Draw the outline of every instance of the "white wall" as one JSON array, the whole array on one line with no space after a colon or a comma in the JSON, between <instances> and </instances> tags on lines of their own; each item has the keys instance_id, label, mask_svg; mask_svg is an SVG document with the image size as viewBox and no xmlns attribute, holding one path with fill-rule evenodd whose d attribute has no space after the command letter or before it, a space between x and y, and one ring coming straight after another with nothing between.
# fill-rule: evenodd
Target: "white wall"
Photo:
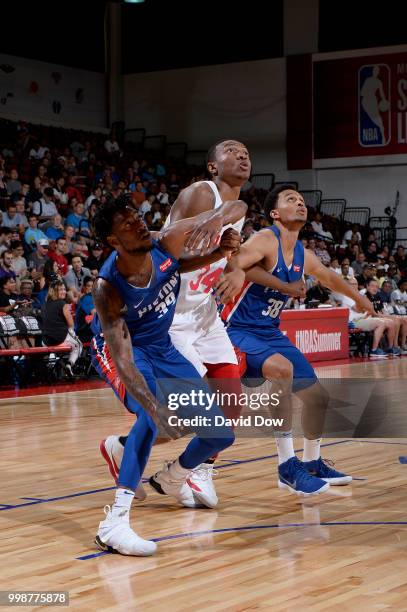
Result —
<instances>
[{"instance_id":1,"label":"white wall","mask_svg":"<svg viewBox=\"0 0 407 612\"><path fill-rule=\"evenodd\" d=\"M285 100L286 80L284 59L266 60L205 67L128 75L125 78L125 120L127 129L144 127L149 135L165 134L170 141L186 141L191 149L206 149L214 142L224 137L239 138L253 151L254 168L256 172L275 172L280 173L286 169L285 139L286 127Z\"/></svg>"},{"instance_id":2,"label":"white wall","mask_svg":"<svg viewBox=\"0 0 407 612\"><path fill-rule=\"evenodd\" d=\"M71 68L48 63L0 54L0 116L5 118L30 121L73 128L98 129L106 127L105 85L105 74ZM76 100L75 95L78 89L83 89L83 99L81 103ZM60 102L61 106L60 112L56 114L52 105L54 101ZM10 65L15 69L9 74L3 69L4 65ZM35 82L38 86L38 92L30 91L30 85ZM7 93L12 93L13 97L8 97ZM55 75L60 74L59 81Z\"/></svg>"},{"instance_id":3,"label":"white wall","mask_svg":"<svg viewBox=\"0 0 407 612\"><path fill-rule=\"evenodd\" d=\"M302 189L321 188L324 197L345 197L352 206L365 205L371 207L372 216L382 216L384 207L394 202L395 194L398 189L401 197L398 213L399 225L407 225L407 166L393 166L287 171L286 158L286 88L285 59L268 60L177 70L129 75L125 76L125 114L126 128L144 127L149 135L165 133L170 141L186 141L190 148L205 149L216 140L228 136L238 138L247 144L252 153L254 172L274 172L278 180L297 180Z\"/></svg>"}]
</instances>

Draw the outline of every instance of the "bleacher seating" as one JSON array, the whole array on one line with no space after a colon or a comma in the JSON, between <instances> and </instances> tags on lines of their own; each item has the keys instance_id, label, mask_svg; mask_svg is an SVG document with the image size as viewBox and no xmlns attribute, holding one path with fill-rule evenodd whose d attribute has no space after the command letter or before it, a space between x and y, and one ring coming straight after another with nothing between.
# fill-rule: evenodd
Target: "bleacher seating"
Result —
<instances>
[{"instance_id":1,"label":"bleacher seating","mask_svg":"<svg viewBox=\"0 0 407 612\"><path fill-rule=\"evenodd\" d=\"M322 197L322 190L301 190L300 192L304 199L306 206L314 209L319 210L320 205Z\"/></svg>"},{"instance_id":2,"label":"bleacher seating","mask_svg":"<svg viewBox=\"0 0 407 612\"><path fill-rule=\"evenodd\" d=\"M320 212L327 215L334 217L338 219L342 222L343 220L344 214L346 207L346 199L322 199L320 206Z\"/></svg>"},{"instance_id":3,"label":"bleacher seating","mask_svg":"<svg viewBox=\"0 0 407 612\"><path fill-rule=\"evenodd\" d=\"M358 224L364 226L369 225L370 213L370 207L347 207L344 212L343 220L351 224Z\"/></svg>"}]
</instances>

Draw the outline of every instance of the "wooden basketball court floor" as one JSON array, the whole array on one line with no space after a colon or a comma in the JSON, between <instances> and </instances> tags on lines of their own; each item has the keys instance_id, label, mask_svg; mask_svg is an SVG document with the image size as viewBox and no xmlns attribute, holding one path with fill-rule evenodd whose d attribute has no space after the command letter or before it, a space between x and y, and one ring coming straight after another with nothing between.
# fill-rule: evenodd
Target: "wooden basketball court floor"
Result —
<instances>
[{"instance_id":1,"label":"wooden basketball court floor","mask_svg":"<svg viewBox=\"0 0 407 612\"><path fill-rule=\"evenodd\" d=\"M111 433L127 433L132 421L107 388L0 400L1 526L0 590L25 591L70 591L70 607L79 610L157 610L186 611L191 609L216 611L271 610L407 610L407 463L407 439L352 440L348 439L324 440L323 456L335 460L338 467L358 478L350 487L332 487L329 493L306 500L279 490L276 481L277 460L274 441L263 439L240 439L219 458L216 484L221 503L216 510L189 510L150 490L146 502L132 506L132 525L141 536L156 539L159 548L155 557L139 558L101 553L92 543L104 507L113 500L113 484L98 451L99 440ZM391 378L400 392L407 372L407 358L319 368L319 376ZM175 458L186 442L181 440L155 447L146 473L147 477L159 468L165 458Z\"/></svg>"}]
</instances>

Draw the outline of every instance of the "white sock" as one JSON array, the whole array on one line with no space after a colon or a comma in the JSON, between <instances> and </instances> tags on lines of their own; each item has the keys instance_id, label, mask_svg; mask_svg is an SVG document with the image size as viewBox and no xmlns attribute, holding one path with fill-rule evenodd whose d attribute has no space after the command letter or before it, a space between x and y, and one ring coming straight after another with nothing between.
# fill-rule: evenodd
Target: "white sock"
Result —
<instances>
[{"instance_id":1,"label":"white sock","mask_svg":"<svg viewBox=\"0 0 407 612\"><path fill-rule=\"evenodd\" d=\"M129 514L131 505L134 498L134 492L130 490L125 488L119 487L116 491L115 500L111 508L110 518L114 518L129 519Z\"/></svg>"},{"instance_id":2,"label":"white sock","mask_svg":"<svg viewBox=\"0 0 407 612\"><path fill-rule=\"evenodd\" d=\"M278 455L278 461L279 465L280 465L289 459L295 456L293 445L292 431L287 432L279 432L275 437L277 447Z\"/></svg>"},{"instance_id":3,"label":"white sock","mask_svg":"<svg viewBox=\"0 0 407 612\"><path fill-rule=\"evenodd\" d=\"M304 438L303 441L303 446L304 448L302 461L305 462L316 460L318 460L320 456L320 452L321 438L313 440L311 440Z\"/></svg>"}]
</instances>

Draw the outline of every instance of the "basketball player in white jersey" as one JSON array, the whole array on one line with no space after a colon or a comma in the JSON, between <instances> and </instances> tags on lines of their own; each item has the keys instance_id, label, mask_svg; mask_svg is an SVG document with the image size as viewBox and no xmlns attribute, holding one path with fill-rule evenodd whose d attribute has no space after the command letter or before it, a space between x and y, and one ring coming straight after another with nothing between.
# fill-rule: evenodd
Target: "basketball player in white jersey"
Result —
<instances>
[{"instance_id":1,"label":"basketball player in white jersey","mask_svg":"<svg viewBox=\"0 0 407 612\"><path fill-rule=\"evenodd\" d=\"M234 349L219 315L212 289L219 281L227 262L224 258L195 271L182 273L180 290L173 322L169 331L172 342L176 348L198 371L202 376L206 374L213 389L237 398L241 395L240 370ZM242 187L250 177L251 165L249 153L245 145L235 140L230 139L217 142L208 150L207 168L212 180L195 182L182 191L171 209L166 225L220 207L225 201L237 201ZM198 492L200 501L204 500L207 507L215 508L218 501L212 478L214 458L193 469L187 481L192 490ZM102 454L110 466L115 463L118 468L123 449L117 436L110 436L101 444ZM286 295L297 297L300 283L284 284ZM221 406L227 416L237 416L241 408L234 406ZM244 220L244 214L238 222L223 228L233 227L240 233ZM141 491L136 493L139 499L143 499L146 495ZM102 447L105 442L107 449Z\"/></svg>"}]
</instances>

